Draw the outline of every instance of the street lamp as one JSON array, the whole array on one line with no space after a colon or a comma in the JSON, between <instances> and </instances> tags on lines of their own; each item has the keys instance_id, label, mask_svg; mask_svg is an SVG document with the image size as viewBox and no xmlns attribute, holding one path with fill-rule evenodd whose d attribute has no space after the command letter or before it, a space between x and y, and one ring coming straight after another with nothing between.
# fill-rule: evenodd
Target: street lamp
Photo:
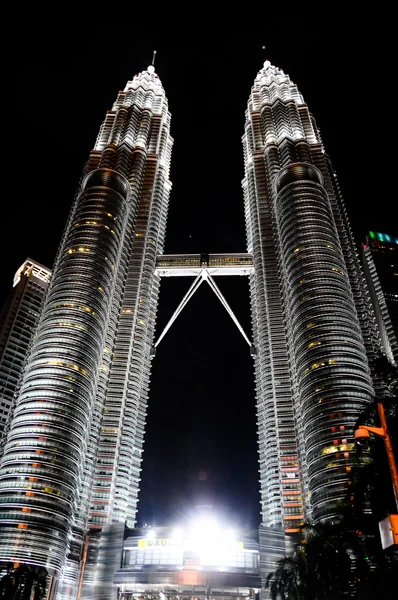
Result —
<instances>
[{"instance_id":1,"label":"street lamp","mask_svg":"<svg viewBox=\"0 0 398 600\"><path fill-rule=\"evenodd\" d=\"M381 425L381 427L377 427L361 425L354 431L354 437L356 441L365 440L370 438L370 432L383 439L386 450L389 466L393 487L396 507L398 511L398 472L394 454L390 435L388 430L384 407L382 401L378 399L377 404L377 409ZM383 549L394 545L398 546L398 514L390 514L386 518L379 522L379 528L381 537L381 541Z\"/></svg>"}]
</instances>

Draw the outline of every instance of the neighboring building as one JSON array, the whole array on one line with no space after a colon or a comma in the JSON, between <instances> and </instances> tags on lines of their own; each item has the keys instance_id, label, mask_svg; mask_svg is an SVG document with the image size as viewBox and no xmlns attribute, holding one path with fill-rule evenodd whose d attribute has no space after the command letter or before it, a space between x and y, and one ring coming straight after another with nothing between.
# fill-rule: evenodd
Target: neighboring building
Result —
<instances>
[{"instance_id":1,"label":"neighboring building","mask_svg":"<svg viewBox=\"0 0 398 600\"><path fill-rule=\"evenodd\" d=\"M169 167L173 140L170 136L170 115L164 90L152 66L129 81L106 116L86 167L61 242L39 324L24 371L0 467L0 560L46 566L52 578L51 595L61 599L115 597L115 581L127 593L150 593L140 570L139 531L123 543L124 527L135 527L151 360L154 355L154 328L161 275L179 275L196 277L180 308L204 280L208 282L244 335L255 361L257 399L262 523L259 529L260 567L237 562L230 565L242 577L232 576L233 584L251 596L272 567L290 546L284 532L294 535L305 518L323 519L334 515L336 501L347 493L354 447L353 427L360 409L371 400L373 391L367 355L371 358L378 344L375 324L337 182L314 121L296 87L284 73L267 62L257 76L249 100L244 137L245 177L243 182L249 254L162 256L170 188ZM239 273L250 277L254 340L252 345L211 277ZM205 586L214 590L195 562L184 584ZM130 554L112 580L123 546ZM226 586L231 592L229 580L221 576L214 588ZM175 566L185 571L185 557Z\"/></svg>"},{"instance_id":2,"label":"neighboring building","mask_svg":"<svg viewBox=\"0 0 398 600\"><path fill-rule=\"evenodd\" d=\"M364 270L382 341L383 349L388 358L396 363L398 362L398 237L391 235L371 231L367 234L366 243L362 245L362 257Z\"/></svg>"},{"instance_id":3,"label":"neighboring building","mask_svg":"<svg viewBox=\"0 0 398 600\"><path fill-rule=\"evenodd\" d=\"M19 268L14 276L13 289L4 306L0 316L0 438L1 440L9 416L14 396L34 330L37 324L43 299L48 286L51 270L28 258Z\"/></svg>"}]
</instances>

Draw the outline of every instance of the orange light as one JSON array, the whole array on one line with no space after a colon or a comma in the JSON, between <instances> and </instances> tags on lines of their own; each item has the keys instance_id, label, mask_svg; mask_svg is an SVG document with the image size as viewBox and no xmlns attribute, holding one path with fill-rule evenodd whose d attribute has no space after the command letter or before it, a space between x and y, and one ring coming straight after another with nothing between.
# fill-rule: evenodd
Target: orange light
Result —
<instances>
[{"instance_id":1,"label":"orange light","mask_svg":"<svg viewBox=\"0 0 398 600\"><path fill-rule=\"evenodd\" d=\"M19 529L27 529L28 527L28 525L27 524L19 523L18 526Z\"/></svg>"}]
</instances>

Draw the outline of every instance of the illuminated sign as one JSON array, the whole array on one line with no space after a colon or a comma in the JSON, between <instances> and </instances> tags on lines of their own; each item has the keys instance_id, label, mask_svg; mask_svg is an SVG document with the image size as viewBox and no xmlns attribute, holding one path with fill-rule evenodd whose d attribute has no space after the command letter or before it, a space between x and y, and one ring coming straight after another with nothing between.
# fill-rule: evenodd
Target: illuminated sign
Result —
<instances>
[{"instance_id":1,"label":"illuminated sign","mask_svg":"<svg viewBox=\"0 0 398 600\"><path fill-rule=\"evenodd\" d=\"M383 242L388 242L398 244L398 238L394 236L391 236L387 234L377 232L369 231L369 235L371 239L376 240Z\"/></svg>"},{"instance_id":2,"label":"illuminated sign","mask_svg":"<svg viewBox=\"0 0 398 600\"><path fill-rule=\"evenodd\" d=\"M146 548L173 547L180 546L181 542L175 539L169 538L161 538L157 539L152 539L154 540L146 539L142 539L138 540L138 548Z\"/></svg>"},{"instance_id":3,"label":"illuminated sign","mask_svg":"<svg viewBox=\"0 0 398 600\"><path fill-rule=\"evenodd\" d=\"M158 538L156 539L138 539L138 548L146 549L159 548L168 548L185 546L190 547L193 545L187 539L184 545L182 540L170 538ZM232 550L244 550L244 545L242 541L233 541L226 544L221 544L221 545L228 547Z\"/></svg>"}]
</instances>

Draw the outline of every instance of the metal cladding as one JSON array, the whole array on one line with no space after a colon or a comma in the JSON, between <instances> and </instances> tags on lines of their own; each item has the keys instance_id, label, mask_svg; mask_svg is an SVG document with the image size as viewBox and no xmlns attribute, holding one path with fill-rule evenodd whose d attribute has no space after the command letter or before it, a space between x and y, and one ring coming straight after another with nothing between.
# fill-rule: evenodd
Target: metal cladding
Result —
<instances>
[{"instance_id":1,"label":"metal cladding","mask_svg":"<svg viewBox=\"0 0 398 600\"><path fill-rule=\"evenodd\" d=\"M65 558L66 543L75 507L82 474L81 456L85 454L93 406L97 389L96 376L101 363L104 333L109 319L109 311L126 220L128 191L123 194L112 184L120 175L104 172L92 182L86 180L61 248L24 375L3 455L0 476L0 490L2 505L2 538L9 537L12 549L1 543L2 555L12 553L14 559L32 563L42 562L50 568L60 569Z\"/></svg>"},{"instance_id":2,"label":"metal cladding","mask_svg":"<svg viewBox=\"0 0 398 600\"><path fill-rule=\"evenodd\" d=\"M245 163L244 189L248 247L254 258L254 274L250 275L253 328L257 354L255 361L257 397L261 499L263 523L267 526L283 526L287 532L295 532L305 516L316 521L333 515L335 502L346 495L354 446L353 427L360 408L370 401L373 392L365 345L370 357L377 345L373 315L366 295L357 256L335 176L325 152L316 124L297 88L283 72L266 61L255 81L249 101L243 139Z\"/></svg>"},{"instance_id":3,"label":"metal cladding","mask_svg":"<svg viewBox=\"0 0 398 600\"><path fill-rule=\"evenodd\" d=\"M127 84L106 116L83 176L58 252L50 285L24 374L0 467L0 560L11 560L40 565L61 576L59 597L73 597L76 592L84 536L87 526L100 529L114 521L134 524L136 510L150 368L150 349L152 345L160 277L155 272L156 256L162 254L169 194L171 186L168 175L172 144L169 113L163 88L152 66Z\"/></svg>"}]
</instances>

